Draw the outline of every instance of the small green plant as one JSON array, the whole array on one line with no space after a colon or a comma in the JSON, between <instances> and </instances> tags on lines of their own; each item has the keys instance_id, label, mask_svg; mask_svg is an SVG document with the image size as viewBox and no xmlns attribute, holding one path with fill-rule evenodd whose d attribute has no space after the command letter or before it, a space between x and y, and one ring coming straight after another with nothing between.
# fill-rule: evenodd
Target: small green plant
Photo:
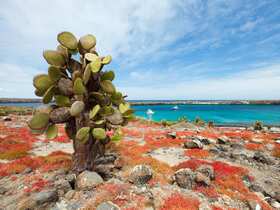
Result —
<instances>
[{"instance_id":1,"label":"small green plant","mask_svg":"<svg viewBox=\"0 0 280 210\"><path fill-rule=\"evenodd\" d=\"M194 121L194 124L198 126L205 126L205 122L201 119L202 118L196 117Z\"/></svg>"},{"instance_id":2,"label":"small green plant","mask_svg":"<svg viewBox=\"0 0 280 210\"><path fill-rule=\"evenodd\" d=\"M161 124L165 127L170 126L174 124L175 124L175 122L166 120L161 120Z\"/></svg>"},{"instance_id":3,"label":"small green plant","mask_svg":"<svg viewBox=\"0 0 280 210\"><path fill-rule=\"evenodd\" d=\"M28 115L32 113L32 108L30 107L23 107L7 106L0 106L0 116L6 116L10 114L23 115Z\"/></svg>"},{"instance_id":4,"label":"small green plant","mask_svg":"<svg viewBox=\"0 0 280 210\"><path fill-rule=\"evenodd\" d=\"M208 123L208 127L211 128L215 127L214 126L214 122L213 121L209 121Z\"/></svg>"},{"instance_id":5,"label":"small green plant","mask_svg":"<svg viewBox=\"0 0 280 210\"><path fill-rule=\"evenodd\" d=\"M49 104L54 100L55 103L47 107L35 111L32 118L28 124L34 133L45 133L48 138L55 138L58 133L57 123L64 123L66 132L69 138L73 139L74 148L73 163L73 170L78 173L85 170L94 170L96 159L104 155L105 151L105 145L111 141L116 141L120 139L121 132L119 127L126 124L129 120L133 118L133 111L130 106L125 100L121 92L118 92L112 82L115 77L114 71L110 70L104 71L105 66L110 63L112 59L110 55L103 57L98 54L95 47L96 43L96 38L92 35L86 35L77 40L75 36L69 32L63 32L58 34L57 39L59 44L56 50L44 50L43 56L49 65L48 70L48 74L41 74L34 77L33 82L35 89L35 94L42 98L43 104ZM79 56L79 60L74 60L73 55Z\"/></svg>"},{"instance_id":6,"label":"small green plant","mask_svg":"<svg viewBox=\"0 0 280 210\"><path fill-rule=\"evenodd\" d=\"M254 124L254 130L262 130L263 128L263 123L260 121L256 121Z\"/></svg>"},{"instance_id":7,"label":"small green plant","mask_svg":"<svg viewBox=\"0 0 280 210\"><path fill-rule=\"evenodd\" d=\"M178 122L188 122L188 120L186 116L183 116L178 118Z\"/></svg>"}]
</instances>

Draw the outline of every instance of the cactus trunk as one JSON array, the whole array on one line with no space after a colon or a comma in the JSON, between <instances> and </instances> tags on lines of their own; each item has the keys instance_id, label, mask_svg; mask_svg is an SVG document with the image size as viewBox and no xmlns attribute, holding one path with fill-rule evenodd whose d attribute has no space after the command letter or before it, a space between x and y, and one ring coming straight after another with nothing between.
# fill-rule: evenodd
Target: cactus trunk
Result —
<instances>
[{"instance_id":1,"label":"cactus trunk","mask_svg":"<svg viewBox=\"0 0 280 210\"><path fill-rule=\"evenodd\" d=\"M93 148L94 142L92 138L90 136L90 139L84 144L75 139L74 140L74 147L73 166L73 171L77 173L79 173L85 170L90 170L90 171L94 170L94 160L93 155L94 153Z\"/></svg>"},{"instance_id":2,"label":"cactus trunk","mask_svg":"<svg viewBox=\"0 0 280 210\"><path fill-rule=\"evenodd\" d=\"M93 150L94 139L90 136L87 142L82 142L78 139L76 137L73 139L74 143L73 167L73 172L74 170L77 174L85 170L93 170L94 163L93 165L94 159L93 161L92 155L94 151ZM75 118L75 124L76 130L78 130L86 126L85 123L86 122L84 113L83 111L80 115Z\"/></svg>"}]
</instances>

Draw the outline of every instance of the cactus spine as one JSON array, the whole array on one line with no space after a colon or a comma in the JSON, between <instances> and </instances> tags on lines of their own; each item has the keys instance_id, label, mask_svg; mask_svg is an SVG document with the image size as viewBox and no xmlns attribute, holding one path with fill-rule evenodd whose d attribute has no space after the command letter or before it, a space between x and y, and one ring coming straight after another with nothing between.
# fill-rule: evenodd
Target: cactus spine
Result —
<instances>
[{"instance_id":1,"label":"cactus spine","mask_svg":"<svg viewBox=\"0 0 280 210\"><path fill-rule=\"evenodd\" d=\"M124 99L122 93L118 92L112 82L115 77L114 71L103 71L103 68L111 62L112 58L111 56L100 57L96 51L96 38L92 35L86 35L77 40L75 36L69 32L60 32L57 37L59 44L56 50L47 50L43 52L43 56L49 65L48 70L48 74L41 74L34 77L33 82L36 95L42 97L42 103L49 104L54 100L55 104L49 105L48 109L37 110L28 124L31 129L35 133L41 133L45 132L48 138L54 138L58 135L57 123L65 123L65 129L67 134L73 141L74 146L73 165L73 170L78 173L87 170L94 170L96 159L103 156L105 151L105 145L111 141L117 141L121 139L121 133L119 127L126 124L129 120L133 118L133 111ZM80 61L75 60L72 55L78 53L80 56ZM107 131L111 131L115 131L113 135L107 135Z\"/></svg>"}]
</instances>

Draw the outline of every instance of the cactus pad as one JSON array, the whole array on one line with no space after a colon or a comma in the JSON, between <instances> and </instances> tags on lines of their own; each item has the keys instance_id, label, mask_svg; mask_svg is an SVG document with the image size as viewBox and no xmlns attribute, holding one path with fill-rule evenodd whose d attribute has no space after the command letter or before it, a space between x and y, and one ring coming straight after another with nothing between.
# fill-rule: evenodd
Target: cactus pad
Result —
<instances>
[{"instance_id":1,"label":"cactus pad","mask_svg":"<svg viewBox=\"0 0 280 210\"><path fill-rule=\"evenodd\" d=\"M70 114L73 116L77 116L84 110L85 106L84 102L80 101L75 101L72 105L70 110Z\"/></svg>"},{"instance_id":2,"label":"cactus pad","mask_svg":"<svg viewBox=\"0 0 280 210\"><path fill-rule=\"evenodd\" d=\"M123 102L123 98L121 93L120 92L116 92L112 94L111 99L112 103L116 105L118 105Z\"/></svg>"},{"instance_id":3,"label":"cactus pad","mask_svg":"<svg viewBox=\"0 0 280 210\"><path fill-rule=\"evenodd\" d=\"M53 86L51 86L45 93L43 97L42 102L45 104L47 104L51 102L54 95L54 91L55 87Z\"/></svg>"},{"instance_id":4,"label":"cactus pad","mask_svg":"<svg viewBox=\"0 0 280 210\"><path fill-rule=\"evenodd\" d=\"M115 92L115 88L111 81L109 80L103 80L105 81L101 81L100 85L101 85L102 90L107 93L112 94Z\"/></svg>"},{"instance_id":5,"label":"cactus pad","mask_svg":"<svg viewBox=\"0 0 280 210\"><path fill-rule=\"evenodd\" d=\"M92 97L96 100L101 101L105 100L104 99L104 95L102 93L96 92L91 92L90 95Z\"/></svg>"},{"instance_id":6,"label":"cactus pad","mask_svg":"<svg viewBox=\"0 0 280 210\"><path fill-rule=\"evenodd\" d=\"M59 68L55 66L50 66L48 69L48 75L51 81L55 82L59 80L61 78L62 74L60 68Z\"/></svg>"},{"instance_id":7,"label":"cactus pad","mask_svg":"<svg viewBox=\"0 0 280 210\"><path fill-rule=\"evenodd\" d=\"M113 71L106 71L108 72L104 72L101 77L101 80L108 80L112 81L115 77L115 75Z\"/></svg>"},{"instance_id":8,"label":"cactus pad","mask_svg":"<svg viewBox=\"0 0 280 210\"><path fill-rule=\"evenodd\" d=\"M52 50L47 50L43 52L43 56L47 62L48 63L51 65L60 67L64 67L66 63L65 58L60 52Z\"/></svg>"},{"instance_id":9,"label":"cactus pad","mask_svg":"<svg viewBox=\"0 0 280 210\"><path fill-rule=\"evenodd\" d=\"M60 108L56 108L49 113L51 114L49 114L51 122L56 123L63 123L68 121L71 117L70 113L70 109L67 107L58 107Z\"/></svg>"},{"instance_id":10,"label":"cactus pad","mask_svg":"<svg viewBox=\"0 0 280 210\"><path fill-rule=\"evenodd\" d=\"M86 53L85 55L85 59L88 61L93 61L99 58L96 54L90 53Z\"/></svg>"},{"instance_id":11,"label":"cactus pad","mask_svg":"<svg viewBox=\"0 0 280 210\"><path fill-rule=\"evenodd\" d=\"M55 99L57 106L61 107L70 106L71 103L69 97L61 95L57 95L56 94Z\"/></svg>"},{"instance_id":12,"label":"cactus pad","mask_svg":"<svg viewBox=\"0 0 280 210\"><path fill-rule=\"evenodd\" d=\"M107 65L105 64L109 64L112 60L112 57L109 55L105 57L102 59L102 64Z\"/></svg>"},{"instance_id":13,"label":"cactus pad","mask_svg":"<svg viewBox=\"0 0 280 210\"><path fill-rule=\"evenodd\" d=\"M58 133L58 129L56 125L54 124L53 124L49 126L46 131L46 135L48 139L53 139L57 137Z\"/></svg>"},{"instance_id":14,"label":"cactus pad","mask_svg":"<svg viewBox=\"0 0 280 210\"><path fill-rule=\"evenodd\" d=\"M62 95L71 96L73 95L73 84L71 80L69 79L61 78L58 83L58 88L59 90Z\"/></svg>"},{"instance_id":15,"label":"cactus pad","mask_svg":"<svg viewBox=\"0 0 280 210\"><path fill-rule=\"evenodd\" d=\"M93 107L94 108L90 111L89 118L92 119L93 119L99 111L100 109L100 105L97 104L97 105Z\"/></svg>"},{"instance_id":16,"label":"cactus pad","mask_svg":"<svg viewBox=\"0 0 280 210\"><path fill-rule=\"evenodd\" d=\"M41 130L46 128L49 122L49 115L46 113L42 113L38 112L34 114L32 118L29 122L28 124L31 129L34 130Z\"/></svg>"},{"instance_id":17,"label":"cactus pad","mask_svg":"<svg viewBox=\"0 0 280 210\"><path fill-rule=\"evenodd\" d=\"M83 127L77 131L76 138L77 140L83 143L86 143L88 141L90 133L90 127Z\"/></svg>"},{"instance_id":18,"label":"cactus pad","mask_svg":"<svg viewBox=\"0 0 280 210\"><path fill-rule=\"evenodd\" d=\"M44 95L45 91L45 90L34 89L36 90L34 92L36 96L41 97Z\"/></svg>"},{"instance_id":19,"label":"cactus pad","mask_svg":"<svg viewBox=\"0 0 280 210\"><path fill-rule=\"evenodd\" d=\"M93 137L99 140L105 139L106 137L106 133L104 129L102 128L94 128L92 131L92 133Z\"/></svg>"},{"instance_id":20,"label":"cactus pad","mask_svg":"<svg viewBox=\"0 0 280 210\"><path fill-rule=\"evenodd\" d=\"M96 59L89 64L92 72L95 73L99 72L101 68L102 63L101 62L100 58L98 58Z\"/></svg>"},{"instance_id":21,"label":"cactus pad","mask_svg":"<svg viewBox=\"0 0 280 210\"><path fill-rule=\"evenodd\" d=\"M33 80L33 83L34 87L35 87L43 93L52 85L52 82L48 75L44 74L40 74L40 75L35 76Z\"/></svg>"},{"instance_id":22,"label":"cactus pad","mask_svg":"<svg viewBox=\"0 0 280 210\"><path fill-rule=\"evenodd\" d=\"M69 53L67 48L61 45L58 45L57 47L57 51L63 55L66 60L68 60L70 54Z\"/></svg>"},{"instance_id":23,"label":"cactus pad","mask_svg":"<svg viewBox=\"0 0 280 210\"><path fill-rule=\"evenodd\" d=\"M116 142L120 141L122 138L122 133L121 129L117 129L114 133L112 137L111 136L111 141Z\"/></svg>"},{"instance_id":24,"label":"cactus pad","mask_svg":"<svg viewBox=\"0 0 280 210\"><path fill-rule=\"evenodd\" d=\"M130 105L127 103L122 103L119 105L119 109L122 114L123 114L130 109Z\"/></svg>"},{"instance_id":25,"label":"cactus pad","mask_svg":"<svg viewBox=\"0 0 280 210\"><path fill-rule=\"evenodd\" d=\"M87 35L86 35L80 38L79 43L82 48L88 51L89 50L94 47L95 47L96 43L96 39L95 36L89 34Z\"/></svg>"},{"instance_id":26,"label":"cactus pad","mask_svg":"<svg viewBox=\"0 0 280 210\"><path fill-rule=\"evenodd\" d=\"M77 78L74 83L74 85L73 89L75 94L80 95L84 94L86 91L86 89L84 85L83 86L83 82L81 78Z\"/></svg>"},{"instance_id":27,"label":"cactus pad","mask_svg":"<svg viewBox=\"0 0 280 210\"><path fill-rule=\"evenodd\" d=\"M67 48L71 50L76 50L78 45L78 42L76 38L72 33L68 32L62 32L58 34L57 39L60 44Z\"/></svg>"},{"instance_id":28,"label":"cactus pad","mask_svg":"<svg viewBox=\"0 0 280 210\"><path fill-rule=\"evenodd\" d=\"M83 75L83 80L85 84L87 84L91 76L91 70L89 66L90 65L87 65Z\"/></svg>"}]
</instances>

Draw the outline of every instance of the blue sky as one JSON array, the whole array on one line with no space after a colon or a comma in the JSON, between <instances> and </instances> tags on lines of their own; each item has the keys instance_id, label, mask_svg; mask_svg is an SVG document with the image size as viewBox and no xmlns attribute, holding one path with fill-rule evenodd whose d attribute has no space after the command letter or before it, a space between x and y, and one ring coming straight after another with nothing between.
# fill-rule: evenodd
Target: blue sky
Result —
<instances>
[{"instance_id":1,"label":"blue sky","mask_svg":"<svg viewBox=\"0 0 280 210\"><path fill-rule=\"evenodd\" d=\"M114 62L107 68L115 70L117 76L115 82L116 86L132 99L280 99L280 0L147 0L106 1L90 0L50 0L46 1L28 0L10 0L1 5L0 14L0 97L35 97L33 93L32 79L35 74L47 72L47 64L42 57L42 50L47 49L56 49L56 34L62 31L72 31L77 37L90 33L94 34L97 38L97 48L101 55L111 54Z\"/></svg>"}]
</instances>

